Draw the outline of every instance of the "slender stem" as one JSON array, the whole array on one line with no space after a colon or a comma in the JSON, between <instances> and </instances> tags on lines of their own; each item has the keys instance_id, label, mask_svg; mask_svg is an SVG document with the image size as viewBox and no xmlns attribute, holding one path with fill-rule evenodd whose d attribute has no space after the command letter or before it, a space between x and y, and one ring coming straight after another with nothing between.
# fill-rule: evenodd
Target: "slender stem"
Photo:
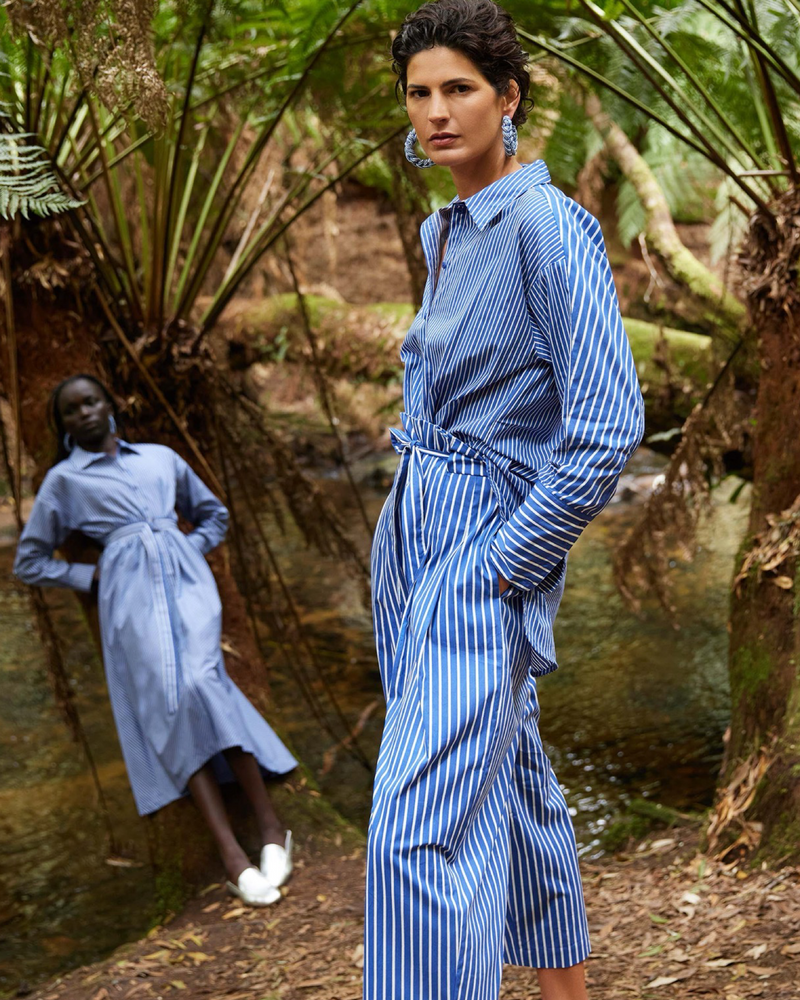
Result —
<instances>
[{"instance_id":1,"label":"slender stem","mask_svg":"<svg viewBox=\"0 0 800 1000\"><path fill-rule=\"evenodd\" d=\"M656 31L645 16L638 10L630 0L620 0L632 15L636 17L650 35L674 61L717 116L742 149L747 153L753 163L758 164L758 154L743 134L732 123L699 77L666 39L663 35Z\"/></svg>"},{"instance_id":2,"label":"slender stem","mask_svg":"<svg viewBox=\"0 0 800 1000\"><path fill-rule=\"evenodd\" d=\"M241 198L246 185L262 154L284 114L304 88L312 71L338 32L361 4L363 0L354 0L318 46L297 80L269 122L256 137L249 149L244 163L229 188L193 277L180 301L176 310L176 316L185 316L190 302L194 301L199 292L220 240Z\"/></svg>"},{"instance_id":3,"label":"slender stem","mask_svg":"<svg viewBox=\"0 0 800 1000\"><path fill-rule=\"evenodd\" d=\"M534 36L518 28L518 33L527 40L550 53L566 64L577 70L618 96L656 122L667 131L698 152L706 159L710 159L743 190L746 195L771 218L772 214L763 198L740 178L723 160L719 163L719 158L712 159L706 145L699 143L672 125L669 121L632 95L592 68L568 55L559 48L540 36Z\"/></svg>"},{"instance_id":4,"label":"slender stem","mask_svg":"<svg viewBox=\"0 0 800 1000\"><path fill-rule=\"evenodd\" d=\"M305 296L301 291L288 239L285 236L286 257L299 307L305 334L311 354L312 366L320 400L330 427L336 441L338 457L345 473L368 536L372 538L373 530L363 500L354 478L347 456L344 438L340 430L338 417L336 416L324 373L321 367L316 337L310 321Z\"/></svg>"},{"instance_id":5,"label":"slender stem","mask_svg":"<svg viewBox=\"0 0 800 1000\"><path fill-rule=\"evenodd\" d=\"M289 228L292 224L315 204L324 193L332 188L364 161L405 130L408 126L404 123L371 147L353 161L344 169L305 201L290 218L275 231L253 245L232 277L217 293L209 308L203 316L201 323L201 336L205 335L212 327L240 284L253 268L265 251L277 241Z\"/></svg>"},{"instance_id":6,"label":"slender stem","mask_svg":"<svg viewBox=\"0 0 800 1000\"><path fill-rule=\"evenodd\" d=\"M186 85L182 110L178 122L178 132L174 145L170 146L171 156L171 166L169 187L164 219L164 241L161 264L162 273L157 311L157 317L159 329L163 327L168 288L170 263L174 261L169 242L180 243L181 231L173 223L173 209L179 173L183 162L182 151L184 138L189 118L189 109L194 81L207 29L208 20L213 10L214 0L208 0L195 44L190 70Z\"/></svg>"},{"instance_id":7,"label":"slender stem","mask_svg":"<svg viewBox=\"0 0 800 1000\"><path fill-rule=\"evenodd\" d=\"M189 432L184 421L179 417L158 386L133 345L122 329L112 313L108 304L99 288L95 286L95 292L108 321L116 335L120 340L149 387L192 452L195 458L204 471L212 487L219 495L223 495L222 486L197 443Z\"/></svg>"}]
</instances>

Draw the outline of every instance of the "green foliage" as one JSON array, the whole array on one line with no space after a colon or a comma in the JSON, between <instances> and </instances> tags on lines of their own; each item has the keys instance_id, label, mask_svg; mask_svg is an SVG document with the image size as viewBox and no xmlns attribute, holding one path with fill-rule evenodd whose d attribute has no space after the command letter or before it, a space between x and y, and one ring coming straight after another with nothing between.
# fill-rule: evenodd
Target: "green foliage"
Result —
<instances>
[{"instance_id":1,"label":"green foliage","mask_svg":"<svg viewBox=\"0 0 800 1000\"><path fill-rule=\"evenodd\" d=\"M520 32L540 58L553 57L561 62L560 77L571 96L559 102L559 119L548 144L548 155L561 150L574 162L565 161L564 177L574 177L577 152L587 148L581 141L583 111L573 95L587 88L600 91L606 111L643 152L663 187L671 208L695 216L708 213L714 218L714 251L717 258L741 234L742 222L756 204L764 206L796 180L800 144L800 52L796 43L800 14L794 0L779 4L759 0L747 6L714 0L670 0L658 5L649 0L609 0L602 8L590 0L579 0L578 6L555 17L550 32L523 16ZM643 215L633 192L623 184L620 194L620 229L626 242L639 232ZM706 199L717 188L713 203Z\"/></svg>"},{"instance_id":2,"label":"green foliage","mask_svg":"<svg viewBox=\"0 0 800 1000\"><path fill-rule=\"evenodd\" d=\"M45 217L79 207L83 202L66 195L60 188L47 153L41 147L27 144L28 135L0 132L0 216L6 219L12 219L18 214L27 220L32 215Z\"/></svg>"},{"instance_id":3,"label":"green foliage","mask_svg":"<svg viewBox=\"0 0 800 1000\"><path fill-rule=\"evenodd\" d=\"M338 179L365 161L404 125L404 113L393 101L386 57L374 55L375 22L363 16L360 3L305 0L282 5L263 0L191 3L176 0L160 4L152 25L152 53L168 99L163 125L154 129L122 91L100 96L84 86L85 68L77 64L74 35L54 36L54 49L8 30L8 13L0 8L0 95L14 133L28 132L49 157L51 169L87 201L76 221L76 235L90 253L116 316L135 338L143 328L166 331L196 321L198 297L207 299L199 336L209 329L265 252L278 246L286 230Z\"/></svg>"}]
</instances>

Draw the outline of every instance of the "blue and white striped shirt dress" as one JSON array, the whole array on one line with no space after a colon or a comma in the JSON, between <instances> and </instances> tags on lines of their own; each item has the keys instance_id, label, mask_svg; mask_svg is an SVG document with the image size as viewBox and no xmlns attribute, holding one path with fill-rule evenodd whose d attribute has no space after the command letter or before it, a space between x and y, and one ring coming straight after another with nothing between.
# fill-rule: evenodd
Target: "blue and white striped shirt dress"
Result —
<instances>
[{"instance_id":1,"label":"blue and white striped shirt dress","mask_svg":"<svg viewBox=\"0 0 800 1000\"><path fill-rule=\"evenodd\" d=\"M58 560L52 555L72 531L79 531L101 544L98 604L104 665L116 727L138 811L144 816L187 793L187 779L210 760L220 781L233 779L221 750L238 747L254 755L265 771L282 775L297 765L295 759L226 673L221 648L221 605L217 587L204 555L224 539L228 520L227 510L180 456L167 447L154 444L130 444L120 439L115 456L75 448L67 458L49 470L38 493L17 550L14 572L26 584L90 590L95 566ZM179 530L175 507L196 529L188 535Z\"/></svg>"},{"instance_id":2,"label":"blue and white striped shirt dress","mask_svg":"<svg viewBox=\"0 0 800 1000\"><path fill-rule=\"evenodd\" d=\"M643 434L643 403L598 222L552 185L544 162L536 160L426 219L421 234L429 274L422 305L403 343L405 413L391 440L402 458L376 530L372 555L374 627L387 708L375 783L368 841L364 1000L497 1000L503 962L553 969L578 964L590 947L570 812L539 740L536 677L556 668L552 626L563 591L567 553L583 528L611 500L620 472ZM501 597L498 572L512 584Z\"/></svg>"}]
</instances>

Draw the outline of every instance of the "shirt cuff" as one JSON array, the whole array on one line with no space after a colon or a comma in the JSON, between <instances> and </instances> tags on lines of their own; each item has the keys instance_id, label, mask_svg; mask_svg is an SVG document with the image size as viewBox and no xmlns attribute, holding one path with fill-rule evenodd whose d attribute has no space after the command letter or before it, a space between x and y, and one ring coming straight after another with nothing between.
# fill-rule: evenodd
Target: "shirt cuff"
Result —
<instances>
[{"instance_id":1,"label":"shirt cuff","mask_svg":"<svg viewBox=\"0 0 800 1000\"><path fill-rule=\"evenodd\" d=\"M508 522L499 529L491 543L489 553L492 564L511 584L523 590L531 590L540 584L565 556L590 520L562 501L537 480L525 501Z\"/></svg>"},{"instance_id":2,"label":"shirt cuff","mask_svg":"<svg viewBox=\"0 0 800 1000\"><path fill-rule=\"evenodd\" d=\"M91 590L96 566L92 564L71 563L66 575L66 579L68 586L78 591L89 593Z\"/></svg>"}]
</instances>

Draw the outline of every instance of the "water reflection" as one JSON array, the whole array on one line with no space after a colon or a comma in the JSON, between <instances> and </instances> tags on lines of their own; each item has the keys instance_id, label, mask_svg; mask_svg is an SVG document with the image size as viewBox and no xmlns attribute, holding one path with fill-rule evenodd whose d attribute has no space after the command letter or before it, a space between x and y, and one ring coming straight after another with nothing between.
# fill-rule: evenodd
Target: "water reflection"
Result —
<instances>
[{"instance_id":1,"label":"water reflection","mask_svg":"<svg viewBox=\"0 0 800 1000\"><path fill-rule=\"evenodd\" d=\"M33 621L27 594L10 580L13 548L0 547L0 614L3 624L3 641L0 647L0 844L0 995L70 966L88 962L146 929L153 914L153 882L148 868L125 869L106 864L109 842L82 754L71 738L55 707L47 674L47 661ZM122 848L136 846L124 840L144 836L135 813L102 678L102 668L72 596L54 593L53 603L84 725L96 759L118 837L126 830Z\"/></svg>"}]
</instances>

